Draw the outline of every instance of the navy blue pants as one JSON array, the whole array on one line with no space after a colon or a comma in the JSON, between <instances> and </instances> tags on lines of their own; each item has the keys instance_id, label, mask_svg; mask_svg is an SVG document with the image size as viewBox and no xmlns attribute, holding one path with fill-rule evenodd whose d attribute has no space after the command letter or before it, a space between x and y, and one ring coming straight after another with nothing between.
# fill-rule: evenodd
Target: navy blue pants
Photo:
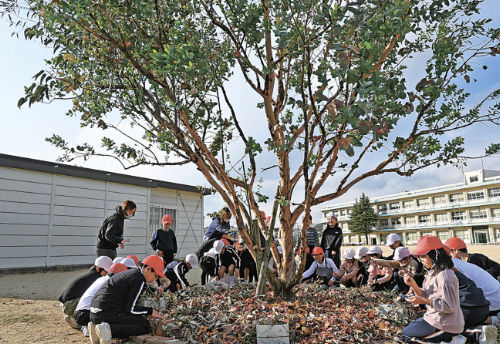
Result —
<instances>
[{"instance_id":1,"label":"navy blue pants","mask_svg":"<svg viewBox=\"0 0 500 344\"><path fill-rule=\"evenodd\" d=\"M404 342L410 343L414 343L418 344L425 343L434 343L444 341L450 341L452 337L457 334L448 333L434 327L429 324L421 317L411 323L406 327L402 331L402 338Z\"/></svg>"}]
</instances>

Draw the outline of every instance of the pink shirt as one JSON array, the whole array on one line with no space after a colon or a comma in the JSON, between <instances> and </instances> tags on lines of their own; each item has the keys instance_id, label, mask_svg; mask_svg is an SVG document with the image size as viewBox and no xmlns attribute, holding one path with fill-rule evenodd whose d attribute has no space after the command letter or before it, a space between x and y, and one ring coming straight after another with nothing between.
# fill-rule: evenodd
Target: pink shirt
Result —
<instances>
[{"instance_id":1,"label":"pink shirt","mask_svg":"<svg viewBox=\"0 0 500 344\"><path fill-rule=\"evenodd\" d=\"M454 272L450 268L439 272L436 276L432 271L427 274L423 282L422 290L424 294L423 296L431 300L431 305L426 305L427 310L423 317L425 321L434 327L449 333L457 334L462 332L464 328L464 318L460 307L459 294L459 284Z\"/></svg>"},{"instance_id":2,"label":"pink shirt","mask_svg":"<svg viewBox=\"0 0 500 344\"><path fill-rule=\"evenodd\" d=\"M338 278L339 278L345 275L346 278L349 279L355 277L359 269L357 260L354 260L351 262L347 260L344 260L341 265L340 268L338 275L337 273Z\"/></svg>"},{"instance_id":3,"label":"pink shirt","mask_svg":"<svg viewBox=\"0 0 500 344\"><path fill-rule=\"evenodd\" d=\"M377 283L382 284L391 280L393 276L394 271L395 270L389 267L383 267L376 264L372 261L368 270L369 272L368 284L371 284L377 277L379 282Z\"/></svg>"}]
</instances>

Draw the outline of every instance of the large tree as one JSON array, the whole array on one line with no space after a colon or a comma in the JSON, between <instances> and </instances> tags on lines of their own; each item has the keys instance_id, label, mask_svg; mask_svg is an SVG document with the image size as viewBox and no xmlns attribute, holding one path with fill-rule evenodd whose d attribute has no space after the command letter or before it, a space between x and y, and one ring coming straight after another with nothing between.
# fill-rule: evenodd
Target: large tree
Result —
<instances>
[{"instance_id":1,"label":"large tree","mask_svg":"<svg viewBox=\"0 0 500 344\"><path fill-rule=\"evenodd\" d=\"M366 244L369 244L368 234L374 231L377 221L377 215L373 207L374 206L370 201L369 197L362 193L359 199L360 200L356 199L351 212L349 223L349 228L352 233L361 234L365 234Z\"/></svg>"},{"instance_id":2,"label":"large tree","mask_svg":"<svg viewBox=\"0 0 500 344\"><path fill-rule=\"evenodd\" d=\"M116 158L127 168L139 165L194 164L228 205L244 240L252 248L247 229L255 217L263 233L267 232L258 204L268 197L280 201L279 215L280 239L284 254L281 262L273 245L273 254L279 263L279 278L268 277L274 288L286 296L301 276L293 274L293 228L299 219L309 217L311 207L338 198L366 178L387 173L409 176L425 167L456 162L463 154L464 139L456 131L482 122L499 123L498 89L471 105L465 106L470 99L462 84L470 82L474 69L483 67L483 58L499 54L499 28L488 28L489 21L475 18L481 1L363 0L201 0L127 0L113 1L91 0L0 0L0 12L28 39L37 39L53 50L53 55L19 101L19 105L70 98L74 104L67 115L80 117L82 126L104 130L101 146L96 148L90 143L73 146L58 135L49 139L64 151L63 160L101 155ZM258 97L250 124L244 125L242 108L235 97L235 87L243 94L253 94ZM402 74L412 58L426 59L421 79L414 88ZM262 194L259 183L263 170L279 178L277 194ZM338 179L334 189L323 187L332 174ZM500 145L492 144L484 154L496 154ZM255 125L260 127L261 137L248 135ZM124 135L119 140L107 134L113 129ZM306 228L302 225L301 237L303 247ZM376 164L363 164L377 158Z\"/></svg>"}]
</instances>

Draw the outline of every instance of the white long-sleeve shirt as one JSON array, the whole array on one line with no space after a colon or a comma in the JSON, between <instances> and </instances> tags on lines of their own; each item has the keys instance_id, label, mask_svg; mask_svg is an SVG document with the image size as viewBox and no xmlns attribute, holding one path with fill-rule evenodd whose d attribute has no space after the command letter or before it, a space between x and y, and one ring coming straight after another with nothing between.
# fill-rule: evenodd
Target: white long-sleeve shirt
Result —
<instances>
[{"instance_id":1,"label":"white long-sleeve shirt","mask_svg":"<svg viewBox=\"0 0 500 344\"><path fill-rule=\"evenodd\" d=\"M79 310L90 310L90 305L93 297L97 291L98 290L108 281L110 277L107 275L101 277L94 281L92 285L87 289L80 299L78 304L75 310L75 312Z\"/></svg>"},{"instance_id":2,"label":"white long-sleeve shirt","mask_svg":"<svg viewBox=\"0 0 500 344\"><path fill-rule=\"evenodd\" d=\"M328 258L324 258L323 263L318 263L315 259L314 261L311 265L308 270L303 273L302 278L303 279L304 279L308 278L314 274L319 267L328 268L332 270L334 274L339 272L339 271L332 259ZM332 277L331 280L332 282L335 281L335 277Z\"/></svg>"},{"instance_id":3,"label":"white long-sleeve shirt","mask_svg":"<svg viewBox=\"0 0 500 344\"><path fill-rule=\"evenodd\" d=\"M500 282L497 280L486 271L479 267L473 264L466 262L461 259L457 258L452 258L455 268L474 282L476 283L477 287L483 290L484 295L486 299L490 302L489 311L496 311L500 310Z\"/></svg>"}]
</instances>

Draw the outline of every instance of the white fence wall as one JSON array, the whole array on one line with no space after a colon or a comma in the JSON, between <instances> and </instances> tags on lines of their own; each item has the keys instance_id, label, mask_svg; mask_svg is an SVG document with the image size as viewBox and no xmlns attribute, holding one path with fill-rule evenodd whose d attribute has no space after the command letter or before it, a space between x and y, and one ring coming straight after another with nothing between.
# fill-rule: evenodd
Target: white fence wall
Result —
<instances>
[{"instance_id":1,"label":"white fence wall","mask_svg":"<svg viewBox=\"0 0 500 344\"><path fill-rule=\"evenodd\" d=\"M118 255L123 256L134 254L141 258L151 252L149 244L151 237L148 228L149 203L171 204L177 207L177 220L179 247L184 240L183 248L179 254L181 256L196 250L201 239L203 202L203 196L195 193L158 188L150 188L19 169L0 167L0 269L20 267L36 267L60 265L91 264L95 258L96 237L104 218L112 214L116 206L127 199L133 200L137 205L136 215L130 220L125 220L124 237L132 240L125 245L125 250L118 249ZM198 242L192 238L197 235ZM181 205L181 198L186 206Z\"/></svg>"}]
</instances>

